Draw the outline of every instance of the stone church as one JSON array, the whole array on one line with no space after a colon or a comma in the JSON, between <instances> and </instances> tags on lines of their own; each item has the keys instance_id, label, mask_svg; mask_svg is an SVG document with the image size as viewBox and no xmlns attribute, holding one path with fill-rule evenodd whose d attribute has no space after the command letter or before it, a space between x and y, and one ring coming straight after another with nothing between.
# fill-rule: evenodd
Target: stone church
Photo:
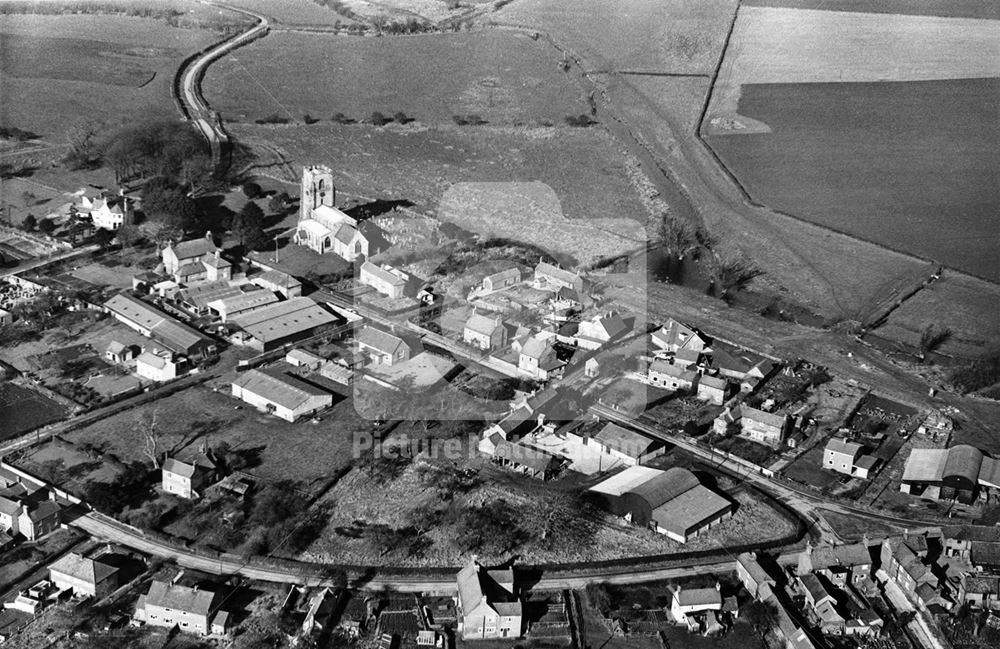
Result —
<instances>
[{"instance_id":1,"label":"stone church","mask_svg":"<svg viewBox=\"0 0 1000 649\"><path fill-rule=\"evenodd\" d=\"M366 259L387 247L384 234L376 225L366 222L361 223L334 206L336 193L331 169L325 166L307 166L303 170L300 197L300 211L294 239L295 244L306 246L320 254L333 253L348 261L354 261L361 257Z\"/></svg>"}]
</instances>

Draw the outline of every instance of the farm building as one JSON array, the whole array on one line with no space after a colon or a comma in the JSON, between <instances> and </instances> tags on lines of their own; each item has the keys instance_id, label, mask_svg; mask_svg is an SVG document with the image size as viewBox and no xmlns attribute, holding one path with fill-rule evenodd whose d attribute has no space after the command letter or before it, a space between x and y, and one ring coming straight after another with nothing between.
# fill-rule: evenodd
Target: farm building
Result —
<instances>
[{"instance_id":1,"label":"farm building","mask_svg":"<svg viewBox=\"0 0 1000 649\"><path fill-rule=\"evenodd\" d=\"M327 360L320 356L307 350L297 348L288 352L285 357L285 361L294 367L303 367L315 371Z\"/></svg>"},{"instance_id":2,"label":"farm building","mask_svg":"<svg viewBox=\"0 0 1000 649\"><path fill-rule=\"evenodd\" d=\"M513 570L486 570L474 560L457 574L457 594L456 599L459 635L465 640L496 638L519 638L523 632L523 606L517 594Z\"/></svg>"},{"instance_id":3,"label":"farm building","mask_svg":"<svg viewBox=\"0 0 1000 649\"><path fill-rule=\"evenodd\" d=\"M732 515L734 508L730 501L700 484L695 475L686 469L675 467L665 471L643 466L632 466L606 479L588 490L602 502L608 511L637 525L650 528L676 541L683 543Z\"/></svg>"},{"instance_id":4,"label":"farm building","mask_svg":"<svg viewBox=\"0 0 1000 649\"><path fill-rule=\"evenodd\" d=\"M375 364L389 366L409 360L413 354L413 347L402 338L384 330L369 326L365 326L358 334L356 338L360 351L367 353Z\"/></svg>"},{"instance_id":5,"label":"farm building","mask_svg":"<svg viewBox=\"0 0 1000 649\"><path fill-rule=\"evenodd\" d=\"M661 455L666 451L664 445L637 432L626 429L614 423L608 423L589 440L588 444L596 448L602 453L612 456L627 466L635 466Z\"/></svg>"},{"instance_id":6,"label":"farm building","mask_svg":"<svg viewBox=\"0 0 1000 649\"><path fill-rule=\"evenodd\" d=\"M900 485L901 492L932 499L955 499L965 502L971 502L983 491L1000 489L1000 461L992 458L974 447L967 445L958 445L947 449L912 449L906 463Z\"/></svg>"},{"instance_id":7,"label":"farm building","mask_svg":"<svg viewBox=\"0 0 1000 649\"><path fill-rule=\"evenodd\" d=\"M502 439L490 437L488 441L494 444L492 455L493 462L536 479L547 480L557 474L561 467L562 462L560 458L548 452L520 442L512 443Z\"/></svg>"},{"instance_id":8,"label":"farm building","mask_svg":"<svg viewBox=\"0 0 1000 649\"><path fill-rule=\"evenodd\" d=\"M301 296L302 292L302 285L300 281L291 275L277 270L269 270L248 279L251 283L264 289L281 295L286 299Z\"/></svg>"},{"instance_id":9,"label":"farm building","mask_svg":"<svg viewBox=\"0 0 1000 649\"><path fill-rule=\"evenodd\" d=\"M214 354L217 348L213 340L140 299L126 293L121 293L109 299L102 307L118 320L147 337L163 345L176 353L190 357Z\"/></svg>"},{"instance_id":10,"label":"farm building","mask_svg":"<svg viewBox=\"0 0 1000 649\"><path fill-rule=\"evenodd\" d=\"M315 335L321 329L336 324L337 318L309 298L298 297L276 303L233 317L231 322L242 330L235 337L238 343L260 351L269 351L286 344L295 342Z\"/></svg>"},{"instance_id":11,"label":"farm building","mask_svg":"<svg viewBox=\"0 0 1000 649\"><path fill-rule=\"evenodd\" d=\"M521 281L521 273L519 269L515 268L511 268L486 276L482 281L482 290L491 292L512 286Z\"/></svg>"},{"instance_id":12,"label":"farm building","mask_svg":"<svg viewBox=\"0 0 1000 649\"><path fill-rule=\"evenodd\" d=\"M484 351L498 349L506 346L507 336L507 330L499 316L491 317L474 313L469 318L465 324L463 331L463 341Z\"/></svg>"},{"instance_id":13,"label":"farm building","mask_svg":"<svg viewBox=\"0 0 1000 649\"><path fill-rule=\"evenodd\" d=\"M217 299L207 303L207 308L224 322L228 322L233 317L259 309L277 302L278 298L275 293L265 290L255 290Z\"/></svg>"},{"instance_id":14,"label":"farm building","mask_svg":"<svg viewBox=\"0 0 1000 649\"><path fill-rule=\"evenodd\" d=\"M362 265L359 272L359 282L364 285L370 286L380 293L391 298L399 298L403 296L407 282L404 274L388 266L381 267L366 260Z\"/></svg>"},{"instance_id":15,"label":"farm building","mask_svg":"<svg viewBox=\"0 0 1000 649\"><path fill-rule=\"evenodd\" d=\"M118 586L118 568L97 560L85 557L73 552L65 555L49 566L49 579L60 590L72 590L75 595L80 596L102 597L113 591Z\"/></svg>"},{"instance_id":16,"label":"farm building","mask_svg":"<svg viewBox=\"0 0 1000 649\"><path fill-rule=\"evenodd\" d=\"M238 377L231 385L233 395L261 410L268 412L288 421L292 422L301 417L310 415L332 405L332 395L309 384L293 376L269 374L259 370L250 370Z\"/></svg>"}]
</instances>

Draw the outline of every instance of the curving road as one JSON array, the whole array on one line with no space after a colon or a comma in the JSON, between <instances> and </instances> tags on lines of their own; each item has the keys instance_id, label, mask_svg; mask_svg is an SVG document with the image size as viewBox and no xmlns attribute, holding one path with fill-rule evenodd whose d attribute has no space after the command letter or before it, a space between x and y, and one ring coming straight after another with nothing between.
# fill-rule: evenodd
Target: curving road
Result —
<instances>
[{"instance_id":1,"label":"curving road","mask_svg":"<svg viewBox=\"0 0 1000 649\"><path fill-rule=\"evenodd\" d=\"M202 0L203 4L215 6L249 16L257 20L257 24L248 30L232 37L210 48L189 63L182 72L179 87L179 99L188 119L194 123L209 143L212 153L213 164L218 169L222 163L223 148L228 144L228 137L203 97L200 86L205 71L210 63L239 47L267 33L270 28L269 22L265 16L243 9L233 7L220 3Z\"/></svg>"}]
</instances>

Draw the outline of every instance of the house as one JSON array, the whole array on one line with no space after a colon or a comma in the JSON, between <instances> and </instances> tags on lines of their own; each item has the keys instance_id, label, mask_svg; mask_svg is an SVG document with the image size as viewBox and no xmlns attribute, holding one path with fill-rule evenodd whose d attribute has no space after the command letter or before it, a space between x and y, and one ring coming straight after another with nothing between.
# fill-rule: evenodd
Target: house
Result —
<instances>
[{"instance_id":1,"label":"house","mask_svg":"<svg viewBox=\"0 0 1000 649\"><path fill-rule=\"evenodd\" d=\"M518 370L535 380L544 381L561 376L566 363L557 357L551 338L547 338L536 335L527 339L522 346L518 356Z\"/></svg>"},{"instance_id":2,"label":"house","mask_svg":"<svg viewBox=\"0 0 1000 649\"><path fill-rule=\"evenodd\" d=\"M564 287L575 291L581 295L584 291L585 283L583 278L576 274L549 263L545 262L540 262L534 270L534 278L537 283L543 286L550 287L554 290Z\"/></svg>"},{"instance_id":3,"label":"house","mask_svg":"<svg viewBox=\"0 0 1000 649\"><path fill-rule=\"evenodd\" d=\"M824 449L823 468L836 471L854 477L868 479L871 471L877 464L879 460L874 456L863 453L864 447L857 443L838 438L831 438Z\"/></svg>"},{"instance_id":4,"label":"house","mask_svg":"<svg viewBox=\"0 0 1000 649\"><path fill-rule=\"evenodd\" d=\"M196 499L201 497L206 489L215 479L217 472L217 464L204 447L199 453L187 461L169 457L165 459L161 469L161 486L164 492L172 494L185 499Z\"/></svg>"},{"instance_id":5,"label":"house","mask_svg":"<svg viewBox=\"0 0 1000 649\"><path fill-rule=\"evenodd\" d=\"M708 340L699 332L670 318L662 327L651 334L650 339L654 347L675 354L682 350L688 350L700 354L705 353L708 348Z\"/></svg>"},{"instance_id":6,"label":"house","mask_svg":"<svg viewBox=\"0 0 1000 649\"><path fill-rule=\"evenodd\" d=\"M270 351L283 345L296 342L313 336L337 323L336 317L311 299L304 297L296 297L237 315L230 321L240 329L233 339L238 343L263 352Z\"/></svg>"},{"instance_id":7,"label":"house","mask_svg":"<svg viewBox=\"0 0 1000 649\"><path fill-rule=\"evenodd\" d=\"M686 469L675 467L665 471L640 465L629 467L588 489L596 499L611 513L641 527L646 527L682 543L732 516L734 508L732 502L702 485L694 474Z\"/></svg>"},{"instance_id":8,"label":"house","mask_svg":"<svg viewBox=\"0 0 1000 649\"><path fill-rule=\"evenodd\" d=\"M152 381L161 382L172 380L178 376L178 365L173 359L173 354L168 351L163 352L145 351L136 358L136 374L141 377Z\"/></svg>"},{"instance_id":9,"label":"house","mask_svg":"<svg viewBox=\"0 0 1000 649\"><path fill-rule=\"evenodd\" d=\"M490 292L495 291L515 285L521 281L521 271L517 268L510 268L492 274L487 276L483 279L481 284L482 290Z\"/></svg>"},{"instance_id":10,"label":"house","mask_svg":"<svg viewBox=\"0 0 1000 649\"><path fill-rule=\"evenodd\" d=\"M85 209L89 209L89 214L94 227L112 231L118 230L125 224L130 224L134 222L134 201L130 198L120 195L119 196L103 197L91 200L84 196L82 202Z\"/></svg>"},{"instance_id":11,"label":"house","mask_svg":"<svg viewBox=\"0 0 1000 649\"><path fill-rule=\"evenodd\" d=\"M756 553L752 552L744 552L737 556L736 563L736 567L737 575L742 585L753 598L759 599L764 584L768 584L771 590L777 587L776 580L767 573L758 561Z\"/></svg>"},{"instance_id":12,"label":"house","mask_svg":"<svg viewBox=\"0 0 1000 649\"><path fill-rule=\"evenodd\" d=\"M176 353L189 357L211 355L216 353L217 346L213 340L189 326L180 322L173 317L145 302L127 293L121 293L114 296L104 303L103 308L115 318L145 336L157 342Z\"/></svg>"},{"instance_id":13,"label":"house","mask_svg":"<svg viewBox=\"0 0 1000 649\"><path fill-rule=\"evenodd\" d=\"M52 500L42 500L38 502L27 501L23 504L17 518L16 531L29 541L34 541L54 531L59 527L61 520L61 507Z\"/></svg>"},{"instance_id":14,"label":"house","mask_svg":"<svg viewBox=\"0 0 1000 649\"><path fill-rule=\"evenodd\" d=\"M410 359L414 350L408 342L392 333L370 326L366 326L357 334L356 339L360 351L368 354L374 364L390 366L404 362Z\"/></svg>"},{"instance_id":15,"label":"house","mask_svg":"<svg viewBox=\"0 0 1000 649\"><path fill-rule=\"evenodd\" d=\"M513 570L486 570L474 560L457 574L456 614L458 621L458 632L464 640L522 637L523 629L523 606L517 594Z\"/></svg>"},{"instance_id":16,"label":"house","mask_svg":"<svg viewBox=\"0 0 1000 649\"><path fill-rule=\"evenodd\" d=\"M594 356L585 360L585 378L596 378L600 372L600 363Z\"/></svg>"},{"instance_id":17,"label":"house","mask_svg":"<svg viewBox=\"0 0 1000 649\"><path fill-rule=\"evenodd\" d=\"M927 583L934 588L938 587L939 581L925 561L926 555L926 541L917 546L918 550L914 550L914 546L922 537L891 537L884 540L880 549L881 568L890 580L894 581L909 598L915 599L918 588Z\"/></svg>"},{"instance_id":18,"label":"house","mask_svg":"<svg viewBox=\"0 0 1000 649\"><path fill-rule=\"evenodd\" d=\"M302 285L300 281L291 275L277 270L270 270L250 278L249 279L251 283L268 291L279 294L285 299L289 299L293 297L297 297L302 295Z\"/></svg>"},{"instance_id":19,"label":"house","mask_svg":"<svg viewBox=\"0 0 1000 649\"><path fill-rule=\"evenodd\" d=\"M248 371L241 375L231 384L232 395L257 408L290 422L294 421L302 417L311 415L332 405L332 395L294 376L286 374L272 374L257 369Z\"/></svg>"},{"instance_id":20,"label":"house","mask_svg":"<svg viewBox=\"0 0 1000 649\"><path fill-rule=\"evenodd\" d=\"M85 557L74 552L65 555L49 566L49 580L60 590L71 590L77 596L89 596L97 598L101 598L113 592L118 587L118 575L119 569L101 561Z\"/></svg>"},{"instance_id":21,"label":"house","mask_svg":"<svg viewBox=\"0 0 1000 649\"><path fill-rule=\"evenodd\" d=\"M739 432L740 428L741 412L741 407L738 405L732 408L727 406L713 421L713 433L722 436L727 436Z\"/></svg>"},{"instance_id":22,"label":"house","mask_svg":"<svg viewBox=\"0 0 1000 649\"><path fill-rule=\"evenodd\" d=\"M267 290L254 290L246 292L241 292L235 295L220 298L207 303L206 308L223 322L227 322L236 316L256 310L278 302L278 298L275 293Z\"/></svg>"},{"instance_id":23,"label":"house","mask_svg":"<svg viewBox=\"0 0 1000 649\"><path fill-rule=\"evenodd\" d=\"M105 357L109 362L118 364L127 362L136 357L136 350L135 346L127 345L117 341L111 341L108 346L105 353Z\"/></svg>"},{"instance_id":24,"label":"house","mask_svg":"<svg viewBox=\"0 0 1000 649\"><path fill-rule=\"evenodd\" d=\"M580 323L575 339L578 346L584 349L594 350L599 348L611 341L619 338L628 332L629 328L617 312L612 311Z\"/></svg>"},{"instance_id":25,"label":"house","mask_svg":"<svg viewBox=\"0 0 1000 649\"><path fill-rule=\"evenodd\" d=\"M398 298L403 297L407 282L405 274L398 271L389 266L379 266L366 260L361 266L359 273L359 282L364 285L370 286L380 293L390 298Z\"/></svg>"},{"instance_id":26,"label":"house","mask_svg":"<svg viewBox=\"0 0 1000 649\"><path fill-rule=\"evenodd\" d=\"M231 280L231 264L221 257L221 251L215 244L209 231L204 238L185 241L175 244L169 241L160 253L165 274L172 276L175 281L182 284L205 280L210 281Z\"/></svg>"},{"instance_id":27,"label":"house","mask_svg":"<svg viewBox=\"0 0 1000 649\"><path fill-rule=\"evenodd\" d=\"M960 578L960 585L958 593L958 604L975 607L983 610L1000 611L1000 575L986 575L975 573L963 573Z\"/></svg>"},{"instance_id":28,"label":"house","mask_svg":"<svg viewBox=\"0 0 1000 649\"><path fill-rule=\"evenodd\" d=\"M947 557L958 557L970 563L979 570L994 572L1000 573L1000 526L990 525L959 525L942 527L943 555Z\"/></svg>"},{"instance_id":29,"label":"house","mask_svg":"<svg viewBox=\"0 0 1000 649\"><path fill-rule=\"evenodd\" d=\"M463 342L485 351L498 349L504 347L507 341L507 330L499 316L493 317L473 313L466 322L463 331Z\"/></svg>"},{"instance_id":30,"label":"house","mask_svg":"<svg viewBox=\"0 0 1000 649\"><path fill-rule=\"evenodd\" d=\"M821 544L817 545L807 542L806 549L799 555L798 574L816 573L823 575L829 582L839 588L844 588L850 584L864 590L866 582L870 582L873 562L867 543L863 542L840 545Z\"/></svg>"},{"instance_id":31,"label":"house","mask_svg":"<svg viewBox=\"0 0 1000 649\"><path fill-rule=\"evenodd\" d=\"M180 631L203 635L212 634L212 623L214 618L225 612L218 610L218 598L215 592L156 580L151 583L148 593L139 597L135 613L135 619L146 623L147 625L168 628L178 627Z\"/></svg>"},{"instance_id":32,"label":"house","mask_svg":"<svg viewBox=\"0 0 1000 649\"><path fill-rule=\"evenodd\" d=\"M791 424L791 418L786 414L770 413L743 404L740 408L741 419L740 417L741 435L753 441L776 448L780 446L790 430Z\"/></svg>"},{"instance_id":33,"label":"house","mask_svg":"<svg viewBox=\"0 0 1000 649\"><path fill-rule=\"evenodd\" d=\"M653 386L680 392L690 391L698 380L698 375L695 371L686 370L662 360L653 360L650 364L647 371L647 380Z\"/></svg>"},{"instance_id":34,"label":"house","mask_svg":"<svg viewBox=\"0 0 1000 649\"><path fill-rule=\"evenodd\" d=\"M288 352L285 356L285 362L295 367L304 367L312 371L316 371L327 361L322 357L308 350L296 348Z\"/></svg>"},{"instance_id":35,"label":"house","mask_svg":"<svg viewBox=\"0 0 1000 649\"><path fill-rule=\"evenodd\" d=\"M635 466L661 455L665 452L665 446L660 442L651 439L637 432L622 427L614 423L608 423L589 440L584 442L595 448L601 453L612 456L627 466Z\"/></svg>"},{"instance_id":36,"label":"house","mask_svg":"<svg viewBox=\"0 0 1000 649\"><path fill-rule=\"evenodd\" d=\"M955 500L967 503L974 501L981 493L1000 489L1000 461L969 445L957 445L947 449L913 449L907 459L900 485L900 491L930 499Z\"/></svg>"},{"instance_id":37,"label":"house","mask_svg":"<svg viewBox=\"0 0 1000 649\"><path fill-rule=\"evenodd\" d=\"M673 618L677 623L686 625L689 630L696 631L701 629L701 623L698 619L699 615L711 611L722 611L723 601L719 585L715 587L701 588L683 588L679 586L675 587L672 596L670 611Z\"/></svg>"},{"instance_id":38,"label":"house","mask_svg":"<svg viewBox=\"0 0 1000 649\"><path fill-rule=\"evenodd\" d=\"M829 591L823 583L821 579L814 574L809 573L798 576L798 583L808 605L812 608L813 612L819 620L821 630L825 633L843 633L847 620L838 612L836 598Z\"/></svg>"},{"instance_id":39,"label":"house","mask_svg":"<svg viewBox=\"0 0 1000 649\"><path fill-rule=\"evenodd\" d=\"M698 378L696 397L700 400L706 401L715 405L721 405L728 399L730 390L730 383L723 377L703 375Z\"/></svg>"}]
</instances>

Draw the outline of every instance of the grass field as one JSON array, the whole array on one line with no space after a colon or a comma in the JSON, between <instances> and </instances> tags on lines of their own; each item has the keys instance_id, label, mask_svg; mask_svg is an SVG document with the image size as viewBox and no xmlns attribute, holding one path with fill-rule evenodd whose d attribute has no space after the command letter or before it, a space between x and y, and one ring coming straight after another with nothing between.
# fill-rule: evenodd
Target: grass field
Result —
<instances>
[{"instance_id":1,"label":"grass field","mask_svg":"<svg viewBox=\"0 0 1000 649\"><path fill-rule=\"evenodd\" d=\"M435 128L349 126L318 124L296 127L264 127L253 125L232 125L234 136L261 153L261 165L279 156L289 163L263 172L279 172L281 177L297 183L300 165L323 163L333 168L337 189L373 198L412 201L417 211L441 216L441 202L460 183L531 183L551 187L564 215L571 220L632 220L643 224L650 215L635 180L635 162L618 148L613 138L600 127L520 128L443 126ZM527 243L541 244L536 233L529 233ZM501 235L505 224L498 218L494 232Z\"/></svg>"},{"instance_id":2,"label":"grass field","mask_svg":"<svg viewBox=\"0 0 1000 649\"><path fill-rule=\"evenodd\" d=\"M64 407L41 393L26 387L7 381L0 383L0 440L11 438L30 430L61 419L65 417L66 411Z\"/></svg>"},{"instance_id":3,"label":"grass field","mask_svg":"<svg viewBox=\"0 0 1000 649\"><path fill-rule=\"evenodd\" d=\"M822 9L828 11L859 12L899 14L950 17L1000 19L1000 6L990 0L921 0L917 2L910 0L743 0L741 4L745 6L774 7L782 7L806 9Z\"/></svg>"},{"instance_id":4,"label":"grass field","mask_svg":"<svg viewBox=\"0 0 1000 649\"><path fill-rule=\"evenodd\" d=\"M338 112L360 121L376 110L390 116L400 111L421 123L451 122L453 115L477 114L493 124L544 119L560 122L566 115L580 115L588 106L569 76L557 69L558 52L545 43L512 31L494 30L471 33L447 33L405 38L362 38L324 34L274 33L233 53L209 67L204 84L206 100L227 119L254 120L274 115L301 121L305 115L326 120Z\"/></svg>"},{"instance_id":5,"label":"grass field","mask_svg":"<svg viewBox=\"0 0 1000 649\"><path fill-rule=\"evenodd\" d=\"M744 84L739 113L770 126L771 133L713 136L708 141L755 199L769 206L836 229L994 280L1000 279L1000 264L996 259L995 217L1000 204L1000 187L995 182L995 170L1000 167L1000 122L996 121L995 99L1000 93L1000 78L892 83Z\"/></svg>"},{"instance_id":6,"label":"grass field","mask_svg":"<svg viewBox=\"0 0 1000 649\"><path fill-rule=\"evenodd\" d=\"M340 14L328 6L323 6L315 0L267 0L228 0L226 4L231 6L245 9L265 15L272 21L284 25L316 27L333 26L337 24L344 26L356 22Z\"/></svg>"},{"instance_id":7,"label":"grass field","mask_svg":"<svg viewBox=\"0 0 1000 649\"><path fill-rule=\"evenodd\" d=\"M911 345L918 344L922 333L928 325L950 329L952 333L942 346L941 351L962 356L974 355L981 351L982 347L1000 340L1000 289L997 285L964 275L945 271L941 279L919 292L891 314L886 324L879 329L878 333Z\"/></svg>"},{"instance_id":8,"label":"grass field","mask_svg":"<svg viewBox=\"0 0 1000 649\"><path fill-rule=\"evenodd\" d=\"M31 15L0 16L0 35L5 45L0 51L0 89L7 100L0 102L0 123L36 132L52 143L63 144L67 132L85 122L92 122L104 130L141 118L176 118L176 112L170 94L172 75L183 58L219 39L219 35L207 30L177 28L155 19L102 15L45 16Z\"/></svg>"},{"instance_id":9,"label":"grass field","mask_svg":"<svg viewBox=\"0 0 1000 649\"><path fill-rule=\"evenodd\" d=\"M529 26L548 31L558 42L588 60L591 70L616 70L710 74L722 49L736 2L731 0L633 0L625 7L620 3L609 0L518 0L508 4L495 13L492 18L498 22Z\"/></svg>"}]
</instances>

